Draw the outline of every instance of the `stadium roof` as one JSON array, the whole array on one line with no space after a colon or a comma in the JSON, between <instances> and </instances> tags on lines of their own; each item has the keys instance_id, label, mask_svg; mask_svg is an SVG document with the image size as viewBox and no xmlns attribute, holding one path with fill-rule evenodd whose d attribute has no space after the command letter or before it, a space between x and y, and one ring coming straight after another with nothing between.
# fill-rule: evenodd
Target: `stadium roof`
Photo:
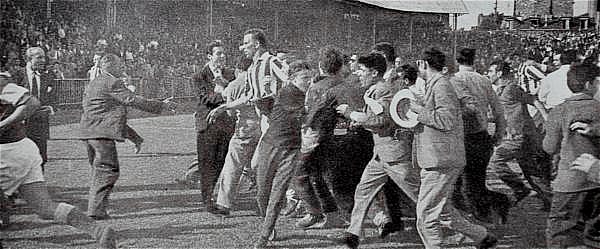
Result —
<instances>
[{"instance_id":1,"label":"stadium roof","mask_svg":"<svg viewBox=\"0 0 600 249\"><path fill-rule=\"evenodd\" d=\"M440 13L449 13L464 14L468 13L467 7L462 0L352 0L371 5L383 8L394 10L410 12Z\"/></svg>"}]
</instances>

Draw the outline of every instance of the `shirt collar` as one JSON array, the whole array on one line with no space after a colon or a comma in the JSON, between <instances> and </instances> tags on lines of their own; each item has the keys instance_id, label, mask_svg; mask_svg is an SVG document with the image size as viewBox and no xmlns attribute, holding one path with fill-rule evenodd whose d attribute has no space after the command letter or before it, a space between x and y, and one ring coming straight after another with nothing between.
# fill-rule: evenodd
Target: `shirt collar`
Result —
<instances>
[{"instance_id":1,"label":"shirt collar","mask_svg":"<svg viewBox=\"0 0 600 249\"><path fill-rule=\"evenodd\" d=\"M28 62L26 65L26 70L28 75L38 75L39 77L40 73L38 71L34 71L31 67L31 63Z\"/></svg>"},{"instance_id":2,"label":"shirt collar","mask_svg":"<svg viewBox=\"0 0 600 249\"><path fill-rule=\"evenodd\" d=\"M261 54L259 55L261 56L256 57L255 61L259 61L266 60L270 55L271 54L267 51L266 51Z\"/></svg>"},{"instance_id":3,"label":"shirt collar","mask_svg":"<svg viewBox=\"0 0 600 249\"><path fill-rule=\"evenodd\" d=\"M441 72L437 72L432 75L431 76L426 82L426 88L430 87L431 84L436 81L440 78L444 76Z\"/></svg>"},{"instance_id":4,"label":"shirt collar","mask_svg":"<svg viewBox=\"0 0 600 249\"><path fill-rule=\"evenodd\" d=\"M461 65L459 65L459 72L464 71L470 72L474 72L475 71L473 66Z\"/></svg>"}]
</instances>

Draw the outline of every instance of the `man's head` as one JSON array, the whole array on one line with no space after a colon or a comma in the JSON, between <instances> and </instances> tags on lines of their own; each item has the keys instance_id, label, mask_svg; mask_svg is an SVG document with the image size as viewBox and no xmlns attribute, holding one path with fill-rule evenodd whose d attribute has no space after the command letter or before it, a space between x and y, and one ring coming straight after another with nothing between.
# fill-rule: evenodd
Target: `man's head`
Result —
<instances>
[{"instance_id":1,"label":"man's head","mask_svg":"<svg viewBox=\"0 0 600 249\"><path fill-rule=\"evenodd\" d=\"M397 68L401 68L403 65L403 61L401 57L396 57L396 59L394 61L394 67Z\"/></svg>"},{"instance_id":2,"label":"man's head","mask_svg":"<svg viewBox=\"0 0 600 249\"><path fill-rule=\"evenodd\" d=\"M288 71L290 83L302 90L305 91L307 90L311 83L311 79L313 78L314 74L310 65L307 61L297 60L292 62L289 66L289 71Z\"/></svg>"},{"instance_id":3,"label":"man's head","mask_svg":"<svg viewBox=\"0 0 600 249\"><path fill-rule=\"evenodd\" d=\"M251 29L244 32L243 42L241 46L240 45L240 49L248 58L253 58L258 51L262 49L266 49L267 45L266 37L264 31L261 29Z\"/></svg>"},{"instance_id":4,"label":"man's head","mask_svg":"<svg viewBox=\"0 0 600 249\"><path fill-rule=\"evenodd\" d=\"M122 74L124 70L124 65L122 61L117 55L110 53L105 55L100 59L100 67L102 71L107 72L114 76L115 77L121 77Z\"/></svg>"},{"instance_id":5,"label":"man's head","mask_svg":"<svg viewBox=\"0 0 600 249\"><path fill-rule=\"evenodd\" d=\"M487 75L489 79L493 82L496 82L498 79L503 78L510 78L511 74L511 68L509 63L501 60L497 60L493 62L492 62L489 68L488 69Z\"/></svg>"},{"instance_id":6,"label":"man's head","mask_svg":"<svg viewBox=\"0 0 600 249\"><path fill-rule=\"evenodd\" d=\"M596 79L596 77L600 76L600 70L597 66L593 64L583 63L579 63L572 65L570 69L567 74L567 85L570 90L575 93L583 92L587 90L592 91L594 95L598 90L598 85Z\"/></svg>"},{"instance_id":7,"label":"man's head","mask_svg":"<svg viewBox=\"0 0 600 249\"><path fill-rule=\"evenodd\" d=\"M43 49L39 47L31 47L26 50L26 54L27 60L30 65L32 70L37 71L44 69L44 68L46 64L46 60L45 53Z\"/></svg>"},{"instance_id":8,"label":"man's head","mask_svg":"<svg viewBox=\"0 0 600 249\"><path fill-rule=\"evenodd\" d=\"M446 65L446 57L443 52L436 48L432 47L424 50L421 56L421 60L417 62L420 77L424 78L428 78L430 74L435 73L441 73Z\"/></svg>"},{"instance_id":9,"label":"man's head","mask_svg":"<svg viewBox=\"0 0 600 249\"><path fill-rule=\"evenodd\" d=\"M561 53L559 58L561 65L569 65L577 61L577 51L573 49L568 49L570 50L566 50Z\"/></svg>"},{"instance_id":10,"label":"man's head","mask_svg":"<svg viewBox=\"0 0 600 249\"><path fill-rule=\"evenodd\" d=\"M468 48L464 48L460 50L456 59L458 63L458 64L466 66L473 66L474 64L475 59L476 51L475 49Z\"/></svg>"},{"instance_id":11,"label":"man's head","mask_svg":"<svg viewBox=\"0 0 600 249\"><path fill-rule=\"evenodd\" d=\"M396 55L395 50L391 43L387 42L380 42L376 44L373 47L371 52L378 52L382 54L385 58L387 63L389 66L393 65L396 58Z\"/></svg>"},{"instance_id":12,"label":"man's head","mask_svg":"<svg viewBox=\"0 0 600 249\"><path fill-rule=\"evenodd\" d=\"M386 65L386 61L383 55L379 53L371 53L358 58L358 67L361 72L359 76L362 85L369 85L373 83L377 80L383 77L386 71L387 66Z\"/></svg>"},{"instance_id":13,"label":"man's head","mask_svg":"<svg viewBox=\"0 0 600 249\"><path fill-rule=\"evenodd\" d=\"M415 84L418 77L418 69L415 65L409 64L405 64L399 67L400 70L399 73L401 79L402 79L405 86L410 86Z\"/></svg>"},{"instance_id":14,"label":"man's head","mask_svg":"<svg viewBox=\"0 0 600 249\"><path fill-rule=\"evenodd\" d=\"M344 62L344 58L342 53L336 48L332 46L327 46L320 49L319 52L319 59L318 57L319 68L322 73L334 75L338 73L342 67Z\"/></svg>"},{"instance_id":15,"label":"man's head","mask_svg":"<svg viewBox=\"0 0 600 249\"><path fill-rule=\"evenodd\" d=\"M17 52L10 50L7 54L6 62L7 66L16 66L20 65L20 61L19 56L17 53Z\"/></svg>"},{"instance_id":16,"label":"man's head","mask_svg":"<svg viewBox=\"0 0 600 249\"><path fill-rule=\"evenodd\" d=\"M207 45L206 50L207 58L209 59L209 63L214 66L216 67L220 67L224 65L226 60L226 57L223 44L220 40L214 40Z\"/></svg>"}]
</instances>

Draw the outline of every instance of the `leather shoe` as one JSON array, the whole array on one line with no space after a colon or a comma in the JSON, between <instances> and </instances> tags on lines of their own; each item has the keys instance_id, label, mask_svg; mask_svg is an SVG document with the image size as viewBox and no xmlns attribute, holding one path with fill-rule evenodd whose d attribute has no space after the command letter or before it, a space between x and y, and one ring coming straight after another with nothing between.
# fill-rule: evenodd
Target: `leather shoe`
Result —
<instances>
[{"instance_id":1,"label":"leather shoe","mask_svg":"<svg viewBox=\"0 0 600 249\"><path fill-rule=\"evenodd\" d=\"M230 213L229 209L217 206L218 205L210 205L207 209L208 212L213 214L216 215L229 216L230 214Z\"/></svg>"},{"instance_id":2,"label":"leather shoe","mask_svg":"<svg viewBox=\"0 0 600 249\"><path fill-rule=\"evenodd\" d=\"M404 225L402 224L397 225L392 222L387 222L377 228L378 233L381 239L387 238L386 237L390 234L391 234L395 232L401 231L404 229Z\"/></svg>"},{"instance_id":3,"label":"leather shoe","mask_svg":"<svg viewBox=\"0 0 600 249\"><path fill-rule=\"evenodd\" d=\"M344 232L342 233L337 233L328 235L327 237L335 242L344 244L349 248L353 249L357 249L360 243L359 237L358 236L348 232Z\"/></svg>"}]
</instances>

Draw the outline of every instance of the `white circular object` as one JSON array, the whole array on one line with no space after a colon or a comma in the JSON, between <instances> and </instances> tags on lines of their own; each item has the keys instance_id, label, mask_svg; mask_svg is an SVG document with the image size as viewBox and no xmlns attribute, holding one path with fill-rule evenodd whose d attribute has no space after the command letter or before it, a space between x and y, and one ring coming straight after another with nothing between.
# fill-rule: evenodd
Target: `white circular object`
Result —
<instances>
[{"instance_id":1,"label":"white circular object","mask_svg":"<svg viewBox=\"0 0 600 249\"><path fill-rule=\"evenodd\" d=\"M391 117L395 123L404 128L413 128L419 123L417 119L418 114L410 110L405 113L406 119L402 119L399 114L398 106L401 100L408 99L414 102L415 98L413 93L408 89L404 89L397 92L394 96L390 104L390 113Z\"/></svg>"}]
</instances>

